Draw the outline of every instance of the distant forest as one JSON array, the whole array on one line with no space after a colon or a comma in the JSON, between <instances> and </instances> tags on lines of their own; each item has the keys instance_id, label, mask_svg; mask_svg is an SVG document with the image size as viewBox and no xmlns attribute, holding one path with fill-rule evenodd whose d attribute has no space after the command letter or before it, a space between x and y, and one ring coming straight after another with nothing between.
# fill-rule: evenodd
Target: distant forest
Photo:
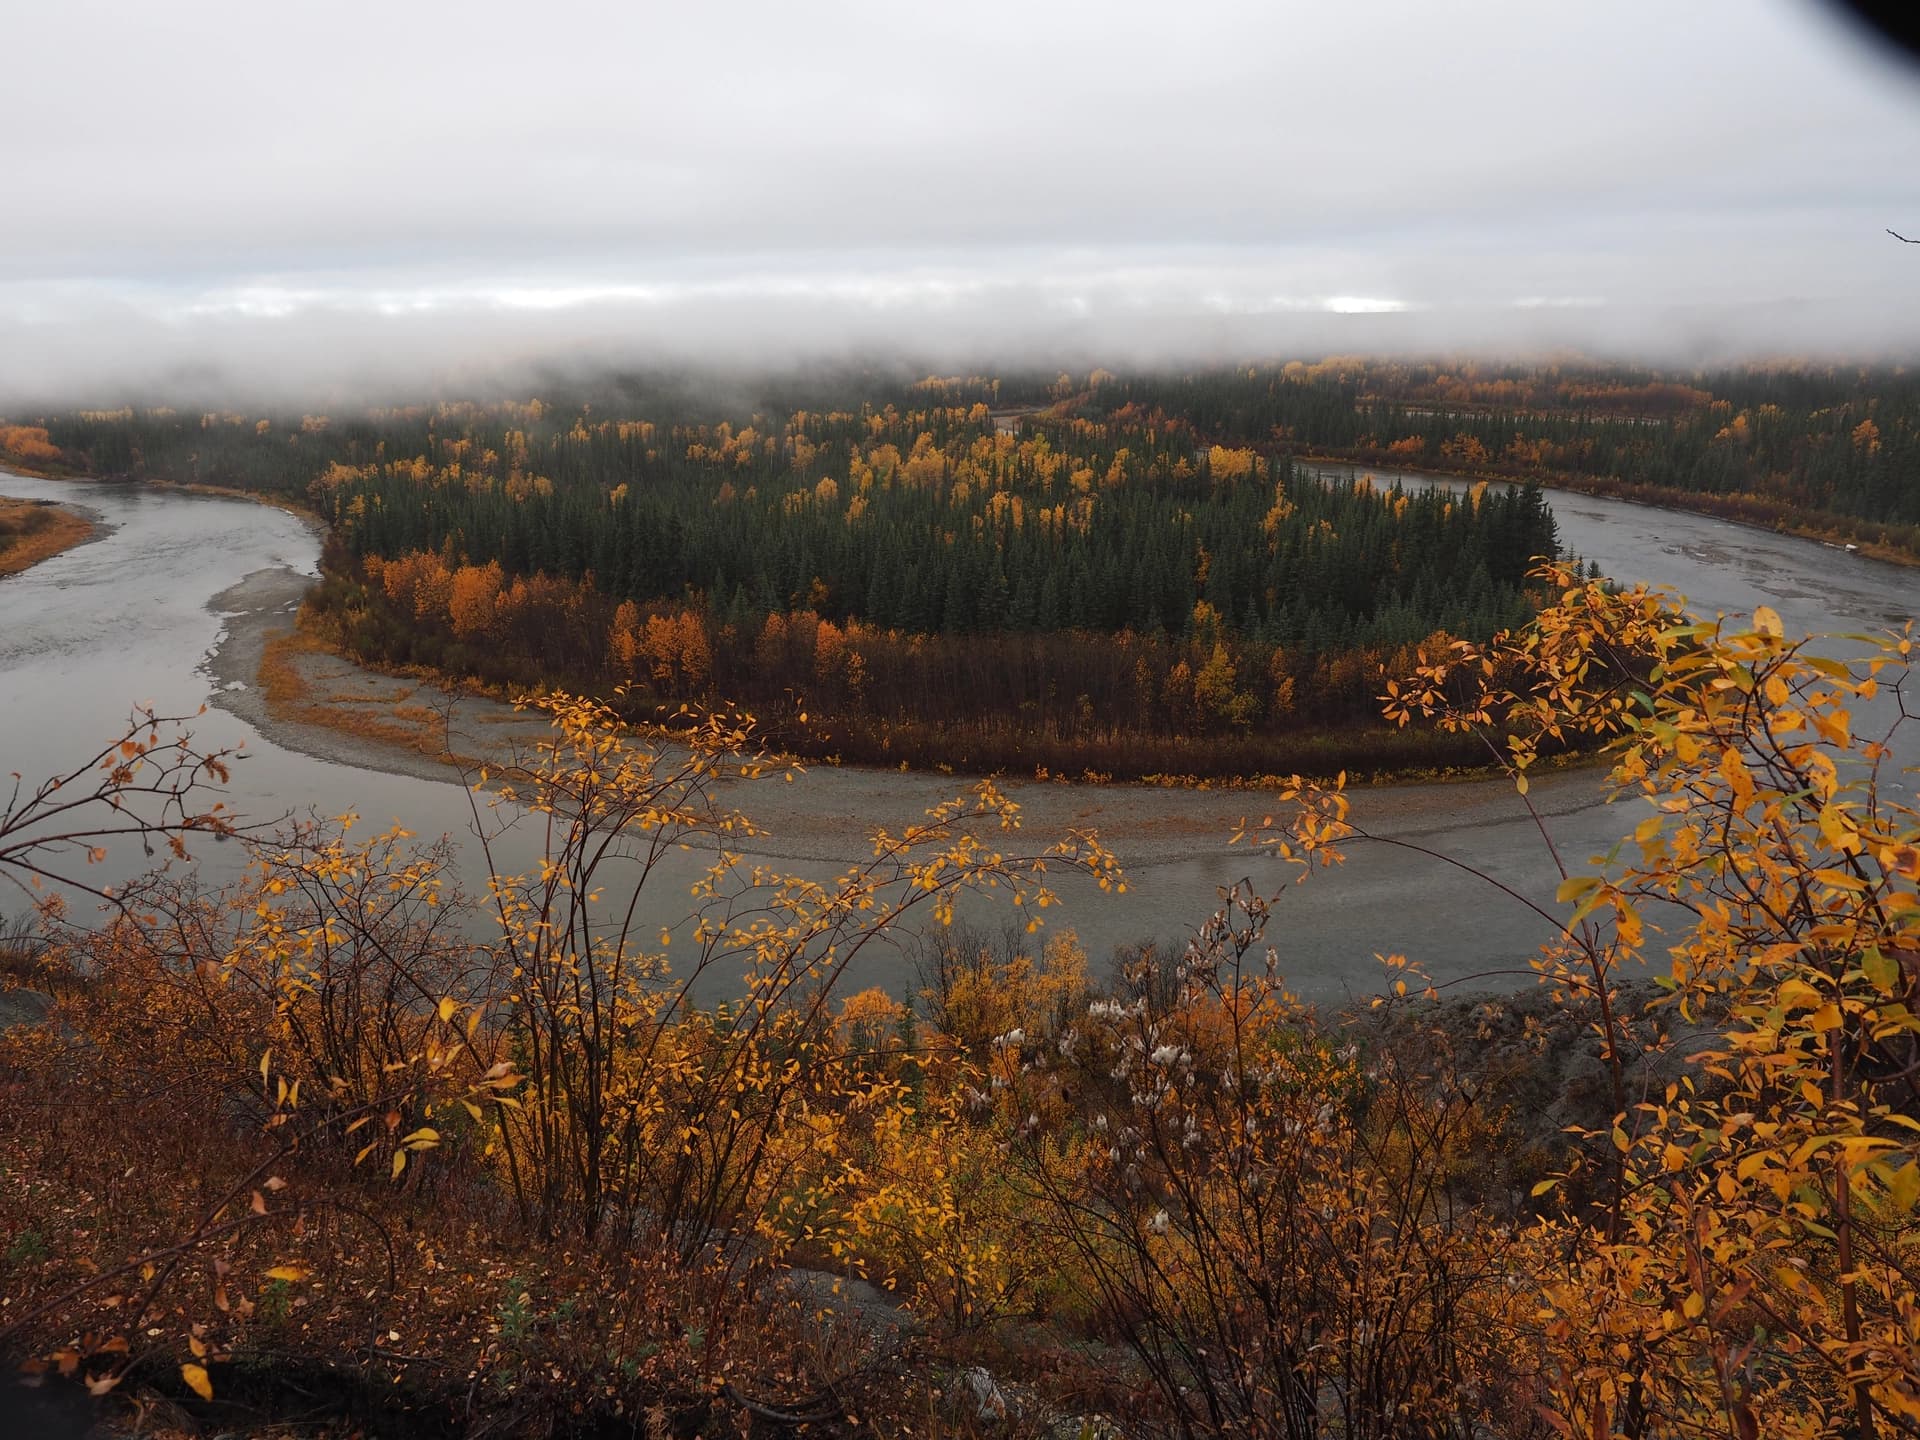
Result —
<instances>
[{"instance_id":1,"label":"distant forest","mask_svg":"<svg viewBox=\"0 0 1920 1440\"><path fill-rule=\"evenodd\" d=\"M1540 479L1759 519L1920 555L1920 385L1902 373L1757 369L1680 378L1638 371L1424 365L1339 360L1176 374L924 378L852 370L746 381L643 375L548 389L553 399L424 405L330 416L125 410L28 417L0 430L0 452L31 466L226 486L292 499L333 522L324 583L309 618L363 659L430 666L511 687L549 681L624 692L629 714L729 702L754 710L785 745L849 759L1136 774L1223 774L1464 762L1445 738L1386 731L1373 716L1384 678L1450 637L1480 640L1530 614L1529 564L1558 547ZM1305 454L1446 471L1496 482L1452 491L1314 481L1291 462Z\"/></svg>"},{"instance_id":2,"label":"distant forest","mask_svg":"<svg viewBox=\"0 0 1920 1440\"><path fill-rule=\"evenodd\" d=\"M1218 441L1454 473L1522 477L1633 499L1677 504L1725 517L1788 526L1920 556L1920 378L1903 368L1759 366L1678 377L1648 370L1395 363L1335 358L1316 363L1115 380L1088 395L1087 413L1172 413Z\"/></svg>"}]
</instances>

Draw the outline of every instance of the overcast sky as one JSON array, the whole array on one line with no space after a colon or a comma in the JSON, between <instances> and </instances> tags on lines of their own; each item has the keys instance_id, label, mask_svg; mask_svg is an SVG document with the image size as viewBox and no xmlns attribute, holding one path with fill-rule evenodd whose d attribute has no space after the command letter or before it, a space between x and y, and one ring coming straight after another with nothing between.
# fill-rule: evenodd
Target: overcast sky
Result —
<instances>
[{"instance_id":1,"label":"overcast sky","mask_svg":"<svg viewBox=\"0 0 1920 1440\"><path fill-rule=\"evenodd\" d=\"M412 386L528 356L678 352L762 358L880 344L951 357L1098 349L1122 359L1224 352L1555 344L1675 357L1746 350L1859 353L1920 350L1920 248L1898 245L1884 227L1920 234L1920 71L1879 56L1811 0L1609 0L1603 3L1132 3L519 3L64 1L12 7L0 103L0 401L109 400L133 382Z\"/></svg>"}]
</instances>

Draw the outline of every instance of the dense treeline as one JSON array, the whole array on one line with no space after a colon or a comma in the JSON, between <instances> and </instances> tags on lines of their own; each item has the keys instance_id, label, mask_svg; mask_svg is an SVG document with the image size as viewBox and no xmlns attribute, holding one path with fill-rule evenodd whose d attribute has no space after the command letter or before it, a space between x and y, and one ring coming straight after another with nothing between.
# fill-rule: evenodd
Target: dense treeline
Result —
<instances>
[{"instance_id":1,"label":"dense treeline","mask_svg":"<svg viewBox=\"0 0 1920 1440\"><path fill-rule=\"evenodd\" d=\"M1324 361L1080 376L1016 372L927 383L873 368L760 377L642 374L554 385L554 405L519 408L518 427L538 471L557 480L604 469L619 447L570 443L575 419L645 420L663 431L806 412L911 410L936 394L943 404L1111 418L1141 414L1200 443L1346 455L1389 463L1583 482L1649 498L1659 494L1754 517L1851 524L1860 537L1920 550L1920 378L1903 368L1769 365L1672 372L1621 365L1385 361L1335 356ZM34 467L83 466L97 474L146 474L298 495L333 462L360 465L384 456L434 455L434 446L467 434L480 411L440 404L339 416L198 414L129 409L11 418L32 423L0 427L0 453Z\"/></svg>"},{"instance_id":2,"label":"dense treeline","mask_svg":"<svg viewBox=\"0 0 1920 1440\"><path fill-rule=\"evenodd\" d=\"M855 759L1149 774L1393 768L1467 760L1450 740L1389 733L1371 713L1384 673L1438 633L1482 639L1530 614L1524 579L1534 557L1557 552L1553 521L1536 487L1467 496L1308 482L1280 458L1209 442L1186 421L1078 417L1071 376L907 380L866 374L782 379L735 400L710 385L608 382L568 403L441 404L328 419L121 410L46 417L34 436L95 473L141 473L296 497L334 522L328 585L315 602L336 636L365 659L426 664L504 684L630 685L630 713L686 703L746 703L798 748Z\"/></svg>"},{"instance_id":3,"label":"dense treeline","mask_svg":"<svg viewBox=\"0 0 1920 1440\"><path fill-rule=\"evenodd\" d=\"M949 405L923 394L919 408L797 413L752 425L671 426L580 417L543 456L511 422L474 412L461 436L416 456L328 466L312 492L335 525L334 584L320 601L338 634L360 653L516 682L544 679L632 685L637 705L733 701L775 716L826 715L828 726L789 738L848 758L1154 772L1276 770L1283 760L1339 768L1340 755L1299 749L1301 733L1369 717L1384 672L1437 632L1483 637L1528 616L1525 576L1535 557L1557 551L1553 522L1536 486L1467 495L1318 483L1248 449L1196 446L1183 428L1070 420L1017 432L983 402ZM1388 739L1376 724L1377 765L1444 759L1435 737Z\"/></svg>"},{"instance_id":4,"label":"dense treeline","mask_svg":"<svg viewBox=\"0 0 1920 1440\"><path fill-rule=\"evenodd\" d=\"M1548 478L1648 500L1680 499L1708 511L1748 520L1780 520L1920 553L1920 380L1902 370L1760 367L1675 377L1648 370L1329 360L1321 362L1115 379L1087 390L1086 413L1174 416L1221 443L1343 455L1418 468Z\"/></svg>"},{"instance_id":5,"label":"dense treeline","mask_svg":"<svg viewBox=\"0 0 1920 1440\"><path fill-rule=\"evenodd\" d=\"M1451 761L1439 749L1368 751L1383 738L1367 716L1383 676L1436 634L1480 639L1525 617L1527 562L1556 548L1538 478L1920 552L1920 386L1902 372L1762 368L1684 375L1622 369L1335 360L1123 376L1026 373L916 380L875 369L739 379L642 375L557 387L553 402L441 403L330 417L122 410L28 417L0 434L22 463L235 487L296 498L336 524L324 607L337 635L367 659L434 665L502 683L632 684L634 708L723 700L751 705L796 745L852 758L1148 772L1248 771L1339 763L1302 737L1362 721L1344 744L1365 766ZM1289 466L1302 453L1527 481L1530 487L1469 497L1307 484Z\"/></svg>"},{"instance_id":6,"label":"dense treeline","mask_svg":"<svg viewBox=\"0 0 1920 1440\"><path fill-rule=\"evenodd\" d=\"M690 463L632 464L633 483L527 480L405 460L328 474L328 508L354 558L446 550L476 564L496 560L509 575L593 576L604 593L645 602L698 595L737 626L795 608L913 634L1019 631L1187 631L1200 601L1233 629L1314 654L1419 638L1440 622L1467 629L1507 617L1531 557L1554 550L1553 525L1536 487L1462 504L1445 491L1376 494L1366 486L1328 488L1238 450L1191 456L1179 446L1140 456L1097 427L1019 441L978 424L951 423L943 447L918 411L888 425L869 443L831 432L868 428L849 415L835 428L804 421L832 456L811 455L804 429L780 436L779 449L800 452L784 464L743 463L727 426L689 445Z\"/></svg>"}]
</instances>

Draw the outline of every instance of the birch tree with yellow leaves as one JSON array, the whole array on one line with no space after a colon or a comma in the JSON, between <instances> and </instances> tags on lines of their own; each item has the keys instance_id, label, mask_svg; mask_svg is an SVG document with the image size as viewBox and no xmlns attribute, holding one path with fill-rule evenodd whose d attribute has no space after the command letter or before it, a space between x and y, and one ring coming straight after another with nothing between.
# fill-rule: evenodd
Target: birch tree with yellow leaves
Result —
<instances>
[{"instance_id":1,"label":"birch tree with yellow leaves","mask_svg":"<svg viewBox=\"0 0 1920 1440\"><path fill-rule=\"evenodd\" d=\"M1566 1434L1864 1435L1920 1432L1920 1021L1920 814L1904 800L1891 742L1911 723L1912 632L1790 639L1774 611L1699 621L1659 592L1614 589L1550 569L1560 599L1525 633L1488 647L1462 645L1389 696L1390 713L1489 734L1521 791L1543 744L1581 737L1608 742L1614 797L1645 809L1629 836L1590 871L1565 868L1558 901L1571 907L1561 943L1539 961L1542 979L1590 1008L1618 1080L1622 1053L1678 1042L1628 1034L1612 1004L1621 972L1647 965L1667 994L1666 1007L1701 1036L1677 1077L1654 1094L1621 1096L1613 1124L1539 1195L1579 1182L1586 1196L1534 1232L1551 1411Z\"/></svg>"}]
</instances>

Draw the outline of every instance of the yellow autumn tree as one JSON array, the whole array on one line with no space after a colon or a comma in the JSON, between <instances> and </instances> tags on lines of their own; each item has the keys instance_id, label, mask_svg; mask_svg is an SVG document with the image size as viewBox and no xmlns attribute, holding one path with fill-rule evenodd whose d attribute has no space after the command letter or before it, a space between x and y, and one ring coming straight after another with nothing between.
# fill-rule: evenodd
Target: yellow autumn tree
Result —
<instances>
[{"instance_id":1,"label":"yellow autumn tree","mask_svg":"<svg viewBox=\"0 0 1920 1440\"><path fill-rule=\"evenodd\" d=\"M1764 606L1748 622L1692 619L1672 597L1640 587L1620 591L1551 566L1544 574L1560 597L1529 630L1484 648L1460 642L1406 686L1390 686L1389 714L1483 733L1522 793L1544 747L1583 737L1612 745L1615 798L1636 800L1646 814L1603 870L1563 873L1564 935L1537 963L1554 992L1589 1007L1614 1086L1615 1118L1540 1195L1564 1186L1594 1197L1530 1236L1541 1289L1551 1404L1571 1433L1870 1435L1920 1427L1920 1132L1911 1086L1920 1051L1920 813L1885 782L1890 740L1913 718L1904 696L1913 656L1912 629L1882 637L1788 638L1778 615ZM1681 923L1665 944L1667 1008L1708 1037L1679 1076L1649 1098L1630 1095L1622 1081L1627 1054L1673 1044L1669 1034L1637 1032L1618 1010L1620 978L1642 965L1651 912ZM1892 714L1868 727L1862 710L1880 701Z\"/></svg>"},{"instance_id":2,"label":"yellow autumn tree","mask_svg":"<svg viewBox=\"0 0 1920 1440\"><path fill-rule=\"evenodd\" d=\"M498 597L505 582L504 572L497 561L490 561L484 566L461 566L453 574L449 588L448 604L450 624L454 634L463 639L483 634L493 625Z\"/></svg>"}]
</instances>

